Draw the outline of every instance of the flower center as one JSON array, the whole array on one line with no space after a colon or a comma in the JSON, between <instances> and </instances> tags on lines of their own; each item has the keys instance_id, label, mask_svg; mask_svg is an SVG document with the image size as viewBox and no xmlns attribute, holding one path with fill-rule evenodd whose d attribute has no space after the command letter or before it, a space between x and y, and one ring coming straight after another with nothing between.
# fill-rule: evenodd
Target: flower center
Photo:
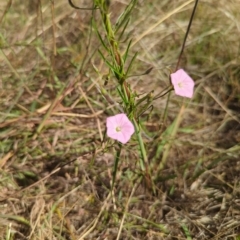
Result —
<instances>
[{"instance_id":1,"label":"flower center","mask_svg":"<svg viewBox=\"0 0 240 240\"><path fill-rule=\"evenodd\" d=\"M116 127L116 132L120 132L121 131L121 127L119 126Z\"/></svg>"},{"instance_id":2,"label":"flower center","mask_svg":"<svg viewBox=\"0 0 240 240\"><path fill-rule=\"evenodd\" d=\"M178 83L179 88L183 88L183 83L181 82Z\"/></svg>"}]
</instances>

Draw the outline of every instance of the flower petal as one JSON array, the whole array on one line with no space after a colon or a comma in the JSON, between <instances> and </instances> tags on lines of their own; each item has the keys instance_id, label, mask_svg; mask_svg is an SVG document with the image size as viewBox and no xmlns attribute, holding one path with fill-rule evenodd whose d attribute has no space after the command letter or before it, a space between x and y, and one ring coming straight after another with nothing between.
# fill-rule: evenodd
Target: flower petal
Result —
<instances>
[{"instance_id":1,"label":"flower petal","mask_svg":"<svg viewBox=\"0 0 240 240\"><path fill-rule=\"evenodd\" d=\"M108 137L109 137L120 142L124 144L128 142L130 140L131 136L134 132L134 127L133 125L126 115L127 114L122 113L114 116L108 117L106 121L107 129L107 133ZM115 130L118 128L122 130L119 131Z\"/></svg>"},{"instance_id":2,"label":"flower petal","mask_svg":"<svg viewBox=\"0 0 240 240\"><path fill-rule=\"evenodd\" d=\"M175 72L176 73L171 74L171 81L173 85L176 96L177 95L184 97L192 98L194 91L194 82L192 78L182 69L180 69Z\"/></svg>"}]
</instances>

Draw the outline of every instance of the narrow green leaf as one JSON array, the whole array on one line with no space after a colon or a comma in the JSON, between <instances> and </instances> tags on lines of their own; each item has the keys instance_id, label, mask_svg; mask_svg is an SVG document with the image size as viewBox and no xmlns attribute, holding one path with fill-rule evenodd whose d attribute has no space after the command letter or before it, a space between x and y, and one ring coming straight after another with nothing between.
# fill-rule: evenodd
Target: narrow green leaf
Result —
<instances>
[{"instance_id":1,"label":"narrow green leaf","mask_svg":"<svg viewBox=\"0 0 240 240\"><path fill-rule=\"evenodd\" d=\"M130 71L131 68L133 63L136 58L138 54L137 52L136 52L131 60L131 61L126 71L126 74L125 75L127 76L129 71Z\"/></svg>"},{"instance_id":2,"label":"narrow green leaf","mask_svg":"<svg viewBox=\"0 0 240 240\"><path fill-rule=\"evenodd\" d=\"M118 80L122 78L123 77L121 73L118 68L119 68L118 64L117 66L112 65L105 57L102 52L98 49L98 51L100 55L104 61L108 66L111 70L113 74Z\"/></svg>"},{"instance_id":3,"label":"narrow green leaf","mask_svg":"<svg viewBox=\"0 0 240 240\"><path fill-rule=\"evenodd\" d=\"M121 32L119 36L118 41L120 41L122 37L123 36L129 22L130 22L130 18L128 19L127 20L124 26L122 31Z\"/></svg>"},{"instance_id":4,"label":"narrow green leaf","mask_svg":"<svg viewBox=\"0 0 240 240\"><path fill-rule=\"evenodd\" d=\"M98 51L100 55L104 61L110 68L112 71L114 68L114 67L105 57L102 52L98 49Z\"/></svg>"},{"instance_id":5,"label":"narrow green leaf","mask_svg":"<svg viewBox=\"0 0 240 240\"><path fill-rule=\"evenodd\" d=\"M132 42L132 40L130 40L128 44L127 48L124 54L123 55L123 60L125 64L126 58L127 60L129 50Z\"/></svg>"},{"instance_id":6,"label":"narrow green leaf","mask_svg":"<svg viewBox=\"0 0 240 240\"><path fill-rule=\"evenodd\" d=\"M99 39L103 47L109 52L109 49L106 45L103 39L102 38L102 37L99 32L96 25L96 23L93 19L92 23L93 27L96 32Z\"/></svg>"},{"instance_id":7,"label":"narrow green leaf","mask_svg":"<svg viewBox=\"0 0 240 240\"><path fill-rule=\"evenodd\" d=\"M124 95L121 90L117 87L117 89L118 93L124 103L125 102L128 100L126 100Z\"/></svg>"},{"instance_id":8,"label":"narrow green leaf","mask_svg":"<svg viewBox=\"0 0 240 240\"><path fill-rule=\"evenodd\" d=\"M118 31L125 22L128 21L128 18L132 10L136 4L137 2L137 0L132 0L128 5L124 11L119 17L116 23L115 28L115 33L119 32Z\"/></svg>"},{"instance_id":9,"label":"narrow green leaf","mask_svg":"<svg viewBox=\"0 0 240 240\"><path fill-rule=\"evenodd\" d=\"M187 238L187 240L192 240L190 233L186 225L184 224L182 224L182 228Z\"/></svg>"},{"instance_id":10,"label":"narrow green leaf","mask_svg":"<svg viewBox=\"0 0 240 240\"><path fill-rule=\"evenodd\" d=\"M7 215L0 215L0 218L5 219L13 220L26 225L26 226L30 226L30 225L29 221L24 218L24 217L16 215L11 215L5 214Z\"/></svg>"}]
</instances>

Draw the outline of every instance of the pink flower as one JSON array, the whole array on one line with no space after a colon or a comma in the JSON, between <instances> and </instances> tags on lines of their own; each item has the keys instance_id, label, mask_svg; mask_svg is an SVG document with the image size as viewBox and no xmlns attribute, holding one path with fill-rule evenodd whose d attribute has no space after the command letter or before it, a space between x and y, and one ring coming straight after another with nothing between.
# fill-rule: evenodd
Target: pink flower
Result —
<instances>
[{"instance_id":1,"label":"pink flower","mask_svg":"<svg viewBox=\"0 0 240 240\"><path fill-rule=\"evenodd\" d=\"M128 142L130 140L131 136L134 132L134 127L133 125L126 115L127 114L122 113L114 116L108 117L106 121L107 129L107 133L108 137L109 137L120 142L124 144Z\"/></svg>"},{"instance_id":2,"label":"pink flower","mask_svg":"<svg viewBox=\"0 0 240 240\"><path fill-rule=\"evenodd\" d=\"M194 86L194 82L192 78L182 69L180 69L175 72L176 73L171 74L171 81L173 85L175 93L175 94L183 97L192 98L193 94Z\"/></svg>"}]
</instances>

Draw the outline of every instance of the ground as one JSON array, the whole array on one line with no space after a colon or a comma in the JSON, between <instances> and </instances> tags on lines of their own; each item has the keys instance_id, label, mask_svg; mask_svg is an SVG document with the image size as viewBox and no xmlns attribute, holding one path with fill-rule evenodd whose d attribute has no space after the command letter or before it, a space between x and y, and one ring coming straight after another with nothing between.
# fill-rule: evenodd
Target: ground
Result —
<instances>
[{"instance_id":1,"label":"ground","mask_svg":"<svg viewBox=\"0 0 240 240\"><path fill-rule=\"evenodd\" d=\"M0 210L0 239L10 240L33 239L60 239L64 240L97 239L204 239L240 239L240 70L239 65L240 1L199 1L188 36L179 67L185 69L195 82L194 97L189 100L176 96L173 91L168 102L167 95L152 102L152 107L140 111L139 121L148 157L148 171L143 172L139 165L141 157L136 136L123 145L115 177L114 187L112 187L114 165L120 145L106 136L106 118L122 111L120 100L116 90L117 82L100 53L104 51L98 32L104 40L105 32L98 10L79 10L72 8L67 0L52 1L44 0L14 1L0 1ZM158 94L169 85L169 73L175 69L194 5L194 0L161 1L138 1L131 13L129 23L119 43L120 52L124 54L131 38L130 56L138 54L131 68L127 82L139 97L149 93ZM113 26L130 1L112 0L109 4L109 15ZM75 5L92 8L92 1L73 1Z\"/></svg>"}]
</instances>

